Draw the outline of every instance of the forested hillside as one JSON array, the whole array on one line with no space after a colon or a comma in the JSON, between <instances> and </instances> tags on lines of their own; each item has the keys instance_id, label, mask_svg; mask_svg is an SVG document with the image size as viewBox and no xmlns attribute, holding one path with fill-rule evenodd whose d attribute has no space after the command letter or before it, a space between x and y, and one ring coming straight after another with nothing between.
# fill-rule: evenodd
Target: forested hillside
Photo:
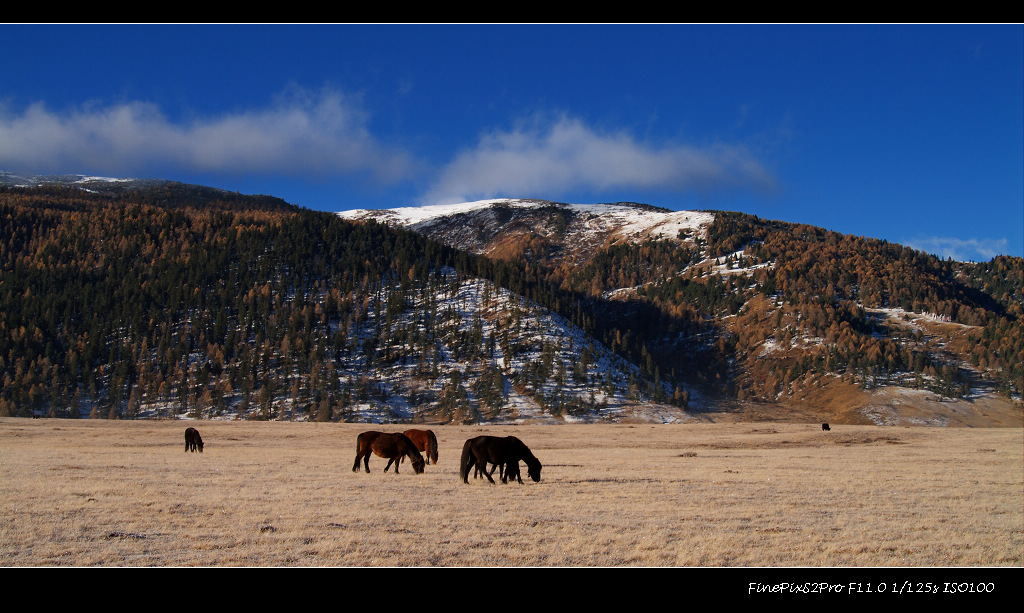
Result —
<instances>
[{"instance_id":1,"label":"forested hillside","mask_svg":"<svg viewBox=\"0 0 1024 613\"><path fill-rule=\"evenodd\" d=\"M706 373L716 377L730 396L768 400L791 396L795 385L818 385L837 379L864 387L891 385L930 389L948 398L969 395L972 382L988 379L1005 395L1020 396L1024 350L1021 301L1024 297L1024 260L1003 256L981 264L946 261L898 244L831 232L805 225L768 221L737 213L717 213L704 240L693 244L668 240L610 245L568 278L570 286L596 297L631 287L622 298L655 307L661 317L644 317L650 326L634 327L652 343L650 350L668 363L682 364L694 350L693 340L704 339L705 352L699 363L719 365L719 371Z\"/></svg>"},{"instance_id":2,"label":"forested hillside","mask_svg":"<svg viewBox=\"0 0 1024 613\"><path fill-rule=\"evenodd\" d=\"M942 398L969 398L983 388L1019 400L1022 387L1024 267L1020 258L1002 257L980 264L945 261L900 245L733 213L675 213L634 204L616 213L660 224L657 231L627 235L601 214L554 203L468 215L434 226L491 247L490 257L463 251L430 233L311 211L268 197L165 183L97 192L68 187L0 188L0 415L125 418L191 415L283 419L469 422L522 419L619 419L640 406L692 411L715 411L718 399L776 404L780 415L803 400L822 410L816 390L900 388L928 390Z\"/></svg>"},{"instance_id":3,"label":"forested hillside","mask_svg":"<svg viewBox=\"0 0 1024 613\"><path fill-rule=\"evenodd\" d=\"M579 205L530 200L495 200L436 208L431 214L409 209L349 213L353 218L378 218L507 262L522 262L537 279L569 296L583 315L577 322L607 345L636 363L648 376L666 381L672 389L694 387L722 398L791 403L804 399L815 403L815 391L825 387L869 390L884 387L929 390L944 399L969 398L985 389L1020 400L1024 347L1021 302L1024 297L1024 259L1002 256L986 263L952 262L898 244L730 212L675 212L632 203Z\"/></svg>"},{"instance_id":4,"label":"forested hillside","mask_svg":"<svg viewBox=\"0 0 1024 613\"><path fill-rule=\"evenodd\" d=\"M357 223L259 198L212 197L182 201L163 187L115 195L49 187L3 190L0 199L0 414L109 417L242 415L256 418L436 420L461 423L509 413L512 395L551 415L584 414L651 397L652 383L538 304L571 308L571 301L518 266L492 263L407 231L371 222Z\"/></svg>"}]
</instances>

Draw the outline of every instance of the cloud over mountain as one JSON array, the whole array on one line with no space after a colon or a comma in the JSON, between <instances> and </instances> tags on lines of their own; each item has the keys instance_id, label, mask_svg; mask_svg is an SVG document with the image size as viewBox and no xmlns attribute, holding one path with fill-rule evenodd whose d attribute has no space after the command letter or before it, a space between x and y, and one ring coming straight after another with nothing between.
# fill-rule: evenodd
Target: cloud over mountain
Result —
<instances>
[{"instance_id":1,"label":"cloud over mountain","mask_svg":"<svg viewBox=\"0 0 1024 613\"><path fill-rule=\"evenodd\" d=\"M459 154L443 171L438 181L421 200L425 204L448 203L513 194L555 196L578 190L604 191L618 188L705 192L721 189L763 190L771 188L775 180L759 160L745 146L719 144L701 147L679 144L658 147L638 140L625 131L603 132L586 125L578 119L564 116L551 121L535 118L506 131L496 130L483 134L475 147Z\"/></svg>"}]
</instances>

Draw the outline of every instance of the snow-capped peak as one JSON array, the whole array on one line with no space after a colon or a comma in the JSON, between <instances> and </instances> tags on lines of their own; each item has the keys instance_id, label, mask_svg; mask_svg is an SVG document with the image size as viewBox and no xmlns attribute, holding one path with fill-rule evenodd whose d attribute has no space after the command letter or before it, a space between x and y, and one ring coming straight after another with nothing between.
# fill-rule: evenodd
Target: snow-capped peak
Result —
<instances>
[{"instance_id":1,"label":"snow-capped peak","mask_svg":"<svg viewBox=\"0 0 1024 613\"><path fill-rule=\"evenodd\" d=\"M488 252L487 245L480 242L481 236L494 234L514 219L530 219L538 231L542 231L537 219L528 217L533 212L547 212L558 210L568 213L570 221L565 229L572 237L569 242L597 246L609 239L616 240L642 241L648 238L659 239L678 239L682 236L699 236L714 219L714 213L701 211L674 211L636 203L570 204L532 199L489 199L465 203L382 209L363 209L340 212L338 216L353 220L370 219L427 233L457 246L478 252ZM457 217L461 220L459 227L440 229L444 222L450 221ZM472 239L461 236L469 225L477 227ZM466 215L474 217L472 221L461 223Z\"/></svg>"}]
</instances>

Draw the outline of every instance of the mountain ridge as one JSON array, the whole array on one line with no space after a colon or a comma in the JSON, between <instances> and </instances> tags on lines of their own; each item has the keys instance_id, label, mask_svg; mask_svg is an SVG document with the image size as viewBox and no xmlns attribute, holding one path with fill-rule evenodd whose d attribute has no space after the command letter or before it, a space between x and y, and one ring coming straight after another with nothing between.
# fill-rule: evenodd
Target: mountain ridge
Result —
<instances>
[{"instance_id":1,"label":"mountain ridge","mask_svg":"<svg viewBox=\"0 0 1024 613\"><path fill-rule=\"evenodd\" d=\"M577 261L589 257L605 244L619 240L635 241L641 238L676 238L682 233L700 233L713 219L713 213L697 211L674 211L645 204L633 203L572 204L535 199L492 199L467 203L377 210L361 209L339 212L339 216L353 220L373 219L382 223L400 225L455 246L481 255L509 259L520 254L510 254L506 238L510 233L533 231L549 239L567 235L573 235L572 259ZM564 251L568 245L562 244L558 247Z\"/></svg>"},{"instance_id":2,"label":"mountain ridge","mask_svg":"<svg viewBox=\"0 0 1024 613\"><path fill-rule=\"evenodd\" d=\"M133 187L116 192L86 191L75 174L54 185L0 188L0 214L9 221L0 236L0 414L85 412L118 417L170 416L460 423L532 423L574 421L788 420L957 425L1020 425L1021 301L1024 275L1021 259L1001 257L980 265L946 262L899 245L723 211L675 211L638 203L576 205L540 200L497 199L446 207L317 213L268 196L248 196L200 186L91 180Z\"/></svg>"},{"instance_id":3,"label":"mountain ridge","mask_svg":"<svg viewBox=\"0 0 1024 613\"><path fill-rule=\"evenodd\" d=\"M436 423L494 423L647 420L652 409L666 422L687 418L679 407L647 406L655 383L557 313L478 274L491 268L488 262L408 232L371 222L354 224L331 214L302 210L227 209L153 200L144 192L128 192L126 198L52 186L0 190L0 320L0 414L142 418L234 418Z\"/></svg>"},{"instance_id":4,"label":"mountain ridge","mask_svg":"<svg viewBox=\"0 0 1024 613\"><path fill-rule=\"evenodd\" d=\"M1019 303L1023 278L1020 259L1001 256L986 264L943 262L934 256L875 239L842 235L802 224L764 220L749 215L716 211L678 211L626 204L579 205L533 200L496 199L455 205L384 211L355 210L338 214L349 219L374 219L404 227L446 243L490 257L525 261L544 270L547 278L562 287L610 302L658 307L657 312L689 313L690 323L711 318L721 325L698 327L684 325L676 340L648 337L642 350L660 350L665 365L680 357L680 342L725 342L731 349L698 351L693 362L708 358L730 363L726 399L794 402L802 394L802 404L811 405L829 394L793 390L794 381L828 369L864 407L914 404L903 394L884 393L906 387L939 393L932 400L980 405L985 394L977 391L1001 386L1015 416L1020 404L1020 370L1011 364L1022 353ZM970 339L1003 335L1012 348L1001 352L967 347ZM802 278L820 270L827 273L820 286L794 293ZM994 273L1005 285L1000 301L985 289L995 284ZM492 210L512 207L529 212L515 216L494 214ZM952 354L945 343L931 341L943 334L959 346ZM758 372L757 362L777 361L772 373ZM613 211L599 229L585 223ZM959 330L943 332L941 324L959 320ZM827 345L842 340L843 356ZM836 387L819 376L814 386ZM854 333L842 339L838 323ZM751 311L761 311L760 320L751 320ZM993 370L978 366L1000 361ZM748 338L757 327L761 338ZM764 327L770 316L777 325ZM506 222L495 228L495 217ZM867 350L849 347L858 342Z\"/></svg>"},{"instance_id":5,"label":"mountain ridge","mask_svg":"<svg viewBox=\"0 0 1024 613\"><path fill-rule=\"evenodd\" d=\"M51 192L55 189L73 190L96 196L164 206L202 206L226 209L241 207L264 210L296 210L294 206L277 197L265 195L245 195L219 188L162 179L118 178L77 174L37 175L0 171L0 188L34 190L40 193Z\"/></svg>"}]
</instances>

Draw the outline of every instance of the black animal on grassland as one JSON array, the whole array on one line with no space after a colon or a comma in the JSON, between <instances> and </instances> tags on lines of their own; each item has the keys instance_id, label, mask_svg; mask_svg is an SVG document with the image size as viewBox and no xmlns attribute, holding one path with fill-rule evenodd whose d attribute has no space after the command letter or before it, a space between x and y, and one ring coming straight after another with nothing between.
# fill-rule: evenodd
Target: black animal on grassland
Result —
<instances>
[{"instance_id":1,"label":"black animal on grassland","mask_svg":"<svg viewBox=\"0 0 1024 613\"><path fill-rule=\"evenodd\" d=\"M204 444L198 431L193 427L188 427L185 431L185 451L198 452L202 453L203 451Z\"/></svg>"},{"instance_id":2,"label":"black animal on grassland","mask_svg":"<svg viewBox=\"0 0 1024 613\"><path fill-rule=\"evenodd\" d=\"M460 477L467 484L470 469L474 467L478 468L490 482L494 483L491 473L487 471L487 463L496 464L506 466L501 480L506 483L511 474L518 475L518 463L521 459L527 464L529 477L534 481L539 483L542 465L525 444L514 436L503 437L485 436L480 436L466 440L460 462ZM515 467L514 472L512 468L513 463Z\"/></svg>"}]
</instances>

